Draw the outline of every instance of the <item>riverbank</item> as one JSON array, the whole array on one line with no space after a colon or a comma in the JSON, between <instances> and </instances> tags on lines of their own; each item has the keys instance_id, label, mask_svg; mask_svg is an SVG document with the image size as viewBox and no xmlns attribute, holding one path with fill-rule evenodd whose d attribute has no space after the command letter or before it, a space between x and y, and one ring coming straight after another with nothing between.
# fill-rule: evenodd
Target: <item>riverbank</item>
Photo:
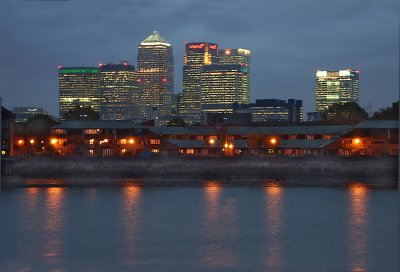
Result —
<instances>
[{"instance_id":1,"label":"riverbank","mask_svg":"<svg viewBox=\"0 0 400 272\"><path fill-rule=\"evenodd\" d=\"M161 157L139 158L72 158L50 157L33 157L31 158L15 158L3 160L3 187L34 186L123 186L130 184L141 186L203 186L207 181L218 180L221 186L264 186L272 182L278 182L283 185L292 186L345 186L350 182L360 181L371 186L396 187L398 174L398 157L361 157L353 158L325 157L202 157Z\"/></svg>"}]
</instances>

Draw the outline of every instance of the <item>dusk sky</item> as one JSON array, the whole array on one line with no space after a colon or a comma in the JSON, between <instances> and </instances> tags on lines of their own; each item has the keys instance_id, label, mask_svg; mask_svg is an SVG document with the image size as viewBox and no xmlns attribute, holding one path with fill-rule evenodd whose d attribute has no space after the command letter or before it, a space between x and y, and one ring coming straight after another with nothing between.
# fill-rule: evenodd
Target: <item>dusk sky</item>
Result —
<instances>
[{"instance_id":1,"label":"dusk sky","mask_svg":"<svg viewBox=\"0 0 400 272\"><path fill-rule=\"evenodd\" d=\"M399 0L260 0L240 1L234 0L24 0L0 0L0 94L3 100L3 105L10 109L15 106L40 106L58 117L58 66L96 66L100 63L128 61L136 67L137 47L140 42L156 30L172 44L175 64L175 93L182 92L182 71L184 42L208 41L217 43L220 48L246 48L252 51L251 102L258 98L299 99L304 100L304 112L314 111L315 77L316 70L333 70L351 68L360 70L360 104L364 107L371 103L373 111L388 106L399 98Z\"/></svg>"}]
</instances>

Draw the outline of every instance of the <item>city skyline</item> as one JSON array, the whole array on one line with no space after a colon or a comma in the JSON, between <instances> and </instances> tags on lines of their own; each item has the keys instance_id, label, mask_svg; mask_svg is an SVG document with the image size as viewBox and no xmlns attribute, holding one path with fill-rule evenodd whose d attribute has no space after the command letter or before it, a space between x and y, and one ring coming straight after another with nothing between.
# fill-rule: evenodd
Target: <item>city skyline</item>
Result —
<instances>
[{"instance_id":1,"label":"city skyline","mask_svg":"<svg viewBox=\"0 0 400 272\"><path fill-rule=\"evenodd\" d=\"M136 67L137 45L154 30L158 31L172 43L175 66L175 93L182 92L182 67L185 41L194 42L203 40L217 43L220 48L246 48L252 51L251 102L264 98L286 99L291 98L304 100L304 112L314 111L315 79L315 70L339 70L349 68L360 70L360 106L365 107L371 102L374 111L387 106L398 99L398 17L396 13L398 3L392 0L382 1L378 3L366 2L362 4L350 2L324 1L291 2L296 13L284 9L287 4L257 2L248 4L238 2L226 3L214 3L210 11L211 1L199 3L188 1L149 2L136 4L114 5L102 1L79 3L72 1L59 2L45 1L24 1L14 2L5 0L0 5L0 32L6 42L0 45L0 56L3 63L0 73L3 87L0 94L6 107L30 105L41 107L53 114L58 113L58 91L57 66L94 66L100 63L117 62L125 59ZM231 11L232 16L223 16L225 7ZM145 18L150 22L144 25L138 23ZM343 9L339 19L336 14ZM89 6L93 8L88 16ZM245 7L247 12L240 13ZM22 72L24 80L20 80Z\"/></svg>"}]
</instances>

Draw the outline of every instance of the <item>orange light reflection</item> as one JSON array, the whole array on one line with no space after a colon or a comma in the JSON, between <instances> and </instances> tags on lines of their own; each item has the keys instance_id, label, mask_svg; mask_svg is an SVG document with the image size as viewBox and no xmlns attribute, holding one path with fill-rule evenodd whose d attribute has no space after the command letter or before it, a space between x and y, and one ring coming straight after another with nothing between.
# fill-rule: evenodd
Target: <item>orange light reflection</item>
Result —
<instances>
[{"instance_id":1,"label":"orange light reflection","mask_svg":"<svg viewBox=\"0 0 400 272\"><path fill-rule=\"evenodd\" d=\"M236 258L232 248L225 247L220 243L221 239L234 240L237 236L235 212L235 203L233 199L227 199L222 202L220 197L223 187L216 181L208 181L205 186L205 215L203 235L206 242L207 243L201 265L214 268L229 267L234 267L237 263L237 258Z\"/></svg>"},{"instance_id":2,"label":"orange light reflection","mask_svg":"<svg viewBox=\"0 0 400 272\"><path fill-rule=\"evenodd\" d=\"M349 246L352 271L360 272L365 271L365 267L367 258L367 235L366 231L367 217L367 203L368 189L366 185L357 183L351 185L349 189L350 197L351 208L349 220L350 230L350 244Z\"/></svg>"},{"instance_id":3,"label":"orange light reflection","mask_svg":"<svg viewBox=\"0 0 400 272\"><path fill-rule=\"evenodd\" d=\"M266 230L268 243L267 248L266 265L268 270L272 269L274 270L278 269L281 265L282 245L281 238L282 218L281 220L282 208L282 189L279 184L271 182L267 184L265 188L266 192L266 196L267 226Z\"/></svg>"},{"instance_id":4,"label":"orange light reflection","mask_svg":"<svg viewBox=\"0 0 400 272\"><path fill-rule=\"evenodd\" d=\"M56 187L50 187L46 189L46 220L45 224L46 234L46 241L44 257L48 259L49 262L60 262L63 252L63 247L64 241L62 235L64 228L63 229L62 209L63 201L65 190L64 188Z\"/></svg>"},{"instance_id":5,"label":"orange light reflection","mask_svg":"<svg viewBox=\"0 0 400 272\"><path fill-rule=\"evenodd\" d=\"M137 242L139 238L138 228L140 224L139 220L140 208L140 197L142 188L138 186L128 186L123 188L123 219L124 237L123 235L124 242L123 242L126 246L121 249L125 252L121 252L126 259L126 262L131 265L136 264L140 261L136 256L137 248Z\"/></svg>"}]
</instances>

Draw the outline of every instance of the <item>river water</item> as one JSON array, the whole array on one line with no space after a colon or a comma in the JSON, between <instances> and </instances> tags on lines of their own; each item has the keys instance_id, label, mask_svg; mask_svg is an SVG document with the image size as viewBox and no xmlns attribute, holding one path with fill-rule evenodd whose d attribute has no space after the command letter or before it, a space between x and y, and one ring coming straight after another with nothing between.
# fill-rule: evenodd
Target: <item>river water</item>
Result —
<instances>
[{"instance_id":1,"label":"river water","mask_svg":"<svg viewBox=\"0 0 400 272\"><path fill-rule=\"evenodd\" d=\"M65 188L57 187L4 189L0 195L0 271L289 271L397 271L398 259L398 190L368 188L360 184L354 184L345 188L311 187L282 187L272 183L265 187L220 187L217 182L209 182L203 187L141 187L133 186L109 188Z\"/></svg>"}]
</instances>

